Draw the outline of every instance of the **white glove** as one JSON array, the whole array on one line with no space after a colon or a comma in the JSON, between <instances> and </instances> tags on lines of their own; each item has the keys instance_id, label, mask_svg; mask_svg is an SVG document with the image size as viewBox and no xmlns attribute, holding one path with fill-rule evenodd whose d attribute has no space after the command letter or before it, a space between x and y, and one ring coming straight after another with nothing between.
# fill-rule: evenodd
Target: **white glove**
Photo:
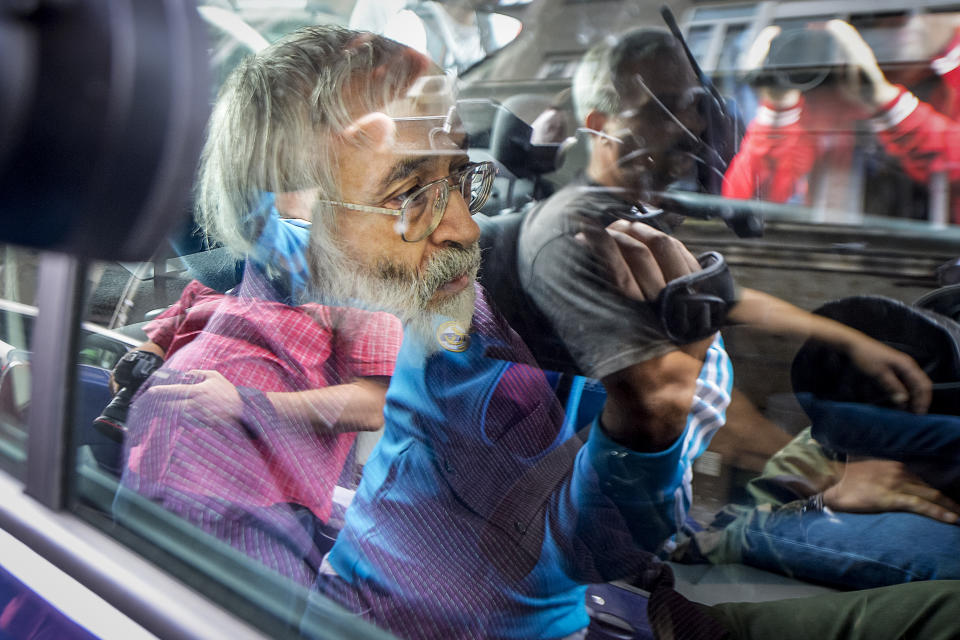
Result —
<instances>
[{"instance_id":1,"label":"white glove","mask_svg":"<svg viewBox=\"0 0 960 640\"><path fill-rule=\"evenodd\" d=\"M842 20L836 19L828 22L826 28L836 39L842 48L847 62L845 91L850 98L858 101L870 109L875 110L894 100L900 93L899 88L889 82L880 68L873 52L854 27Z\"/></svg>"},{"instance_id":2,"label":"white glove","mask_svg":"<svg viewBox=\"0 0 960 640\"><path fill-rule=\"evenodd\" d=\"M748 74L756 70L760 69L769 52L772 40L781 33L781 26L769 25L760 32L742 58L742 70ZM778 109L786 109L794 106L800 101L801 92L797 89L787 89L767 87L761 87L756 90L760 99Z\"/></svg>"}]
</instances>

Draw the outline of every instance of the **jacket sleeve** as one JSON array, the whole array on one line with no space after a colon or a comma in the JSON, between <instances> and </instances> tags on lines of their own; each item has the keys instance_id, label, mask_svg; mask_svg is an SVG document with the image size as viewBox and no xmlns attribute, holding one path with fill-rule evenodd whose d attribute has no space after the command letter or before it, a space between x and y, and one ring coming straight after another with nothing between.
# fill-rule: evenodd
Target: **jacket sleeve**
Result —
<instances>
[{"instance_id":1,"label":"jacket sleeve","mask_svg":"<svg viewBox=\"0 0 960 640\"><path fill-rule=\"evenodd\" d=\"M777 109L767 105L759 107L756 117L749 124L739 150L731 162L725 175L722 192L725 197L744 199L757 199L775 202L785 202L797 195L804 197L806 193L806 178L815 161L816 149L814 138L803 128L802 117L803 100L796 105L785 109Z\"/></svg>"},{"instance_id":2,"label":"jacket sleeve","mask_svg":"<svg viewBox=\"0 0 960 640\"><path fill-rule=\"evenodd\" d=\"M960 90L960 56L960 28L955 31L952 41L947 46L944 53L939 57L935 58L931 63L931 67L935 73L939 75L945 84L955 90Z\"/></svg>"},{"instance_id":3,"label":"jacket sleeve","mask_svg":"<svg viewBox=\"0 0 960 640\"><path fill-rule=\"evenodd\" d=\"M595 420L586 444L577 454L568 490L557 497L551 516L550 534L545 541L548 557L564 557L570 577L583 582L607 581L637 574L644 569L653 554L672 549L674 535L685 520L692 498L692 464L707 447L714 433L723 425L732 385L732 370L729 359L718 336L709 349L699 376L684 432L668 449L653 453L641 453L624 447L611 440Z\"/></svg>"},{"instance_id":4,"label":"jacket sleeve","mask_svg":"<svg viewBox=\"0 0 960 640\"><path fill-rule=\"evenodd\" d=\"M898 159L907 174L914 180L926 184L934 173L945 172L951 182L960 180L960 124L933 109L930 105L921 101L909 91L902 89L900 95L869 121L888 154ZM956 69L950 75L956 74Z\"/></svg>"}]
</instances>

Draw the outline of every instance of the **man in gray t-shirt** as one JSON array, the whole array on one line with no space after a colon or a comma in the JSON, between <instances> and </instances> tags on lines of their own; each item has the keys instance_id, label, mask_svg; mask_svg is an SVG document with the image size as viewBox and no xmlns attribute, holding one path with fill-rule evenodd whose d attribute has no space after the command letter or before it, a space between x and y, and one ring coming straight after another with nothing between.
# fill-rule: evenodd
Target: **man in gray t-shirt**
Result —
<instances>
[{"instance_id":1,"label":"man in gray t-shirt","mask_svg":"<svg viewBox=\"0 0 960 640\"><path fill-rule=\"evenodd\" d=\"M663 333L656 315L648 303L626 298L617 287L601 257L577 239L578 234L595 234L617 220L616 209L629 209L629 205L602 186L581 175L573 182L529 212L524 219L518 248L519 278L524 291L547 316L581 372L588 377L602 379L634 364L662 356L676 349Z\"/></svg>"},{"instance_id":2,"label":"man in gray t-shirt","mask_svg":"<svg viewBox=\"0 0 960 640\"><path fill-rule=\"evenodd\" d=\"M545 316L583 374L602 380L608 395L632 419L669 428L685 418L690 408L677 401L678 370L694 376L700 363L668 340L653 311L654 292L637 291L631 297L622 294L625 265L610 264L603 247L613 229L604 229L632 208L656 203L654 194L696 173L705 128L704 103L713 99L696 77L677 40L666 30L640 29L623 34L615 43L606 43L587 52L574 77L573 96L577 120L589 135L588 163L584 175L530 211L522 223L517 246L519 281L525 293ZM761 292L743 288L727 316L731 323L749 323L779 332L816 337L848 354L854 364L883 384L896 404L922 412L930 402L930 381L911 358L845 326L811 314ZM655 246L639 247L628 256L633 266L652 260L658 252L677 251L681 243L670 236L660 236ZM671 222L659 217L659 224L666 226Z\"/></svg>"}]
</instances>

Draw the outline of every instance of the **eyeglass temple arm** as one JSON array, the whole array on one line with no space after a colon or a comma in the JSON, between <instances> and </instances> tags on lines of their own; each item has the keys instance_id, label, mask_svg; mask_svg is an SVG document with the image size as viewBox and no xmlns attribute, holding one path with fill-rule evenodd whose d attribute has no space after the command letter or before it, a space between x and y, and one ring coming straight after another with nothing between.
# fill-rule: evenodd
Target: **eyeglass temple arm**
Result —
<instances>
[{"instance_id":1,"label":"eyeglass temple arm","mask_svg":"<svg viewBox=\"0 0 960 640\"><path fill-rule=\"evenodd\" d=\"M370 205L365 205L339 201L325 200L319 201L348 209L364 212L378 213L396 216L401 216L401 210L397 209L391 209L384 207L378 207Z\"/></svg>"}]
</instances>

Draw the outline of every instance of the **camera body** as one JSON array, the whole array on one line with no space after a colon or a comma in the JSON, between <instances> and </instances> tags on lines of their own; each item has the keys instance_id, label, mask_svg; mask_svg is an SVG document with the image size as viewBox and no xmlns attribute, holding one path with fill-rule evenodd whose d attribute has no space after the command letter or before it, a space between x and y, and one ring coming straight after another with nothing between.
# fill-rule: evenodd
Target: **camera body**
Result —
<instances>
[{"instance_id":1,"label":"camera body","mask_svg":"<svg viewBox=\"0 0 960 640\"><path fill-rule=\"evenodd\" d=\"M125 425L132 399L145 380L164 363L162 356L146 351L134 349L123 356L114 368L113 378L119 389L102 413L93 423L96 430L113 440L121 442L126 429Z\"/></svg>"},{"instance_id":2,"label":"camera body","mask_svg":"<svg viewBox=\"0 0 960 640\"><path fill-rule=\"evenodd\" d=\"M838 82L848 62L845 58L840 44L832 33L824 29L786 29L771 40L769 50L761 66L747 74L747 82L755 88L793 89L804 91L820 86Z\"/></svg>"}]
</instances>

